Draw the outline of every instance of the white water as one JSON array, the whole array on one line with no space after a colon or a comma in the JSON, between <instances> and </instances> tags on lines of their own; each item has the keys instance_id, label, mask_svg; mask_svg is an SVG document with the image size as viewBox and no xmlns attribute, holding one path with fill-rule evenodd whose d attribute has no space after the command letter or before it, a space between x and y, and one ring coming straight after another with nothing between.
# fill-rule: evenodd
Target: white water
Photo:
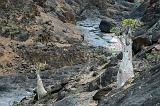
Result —
<instances>
[{"instance_id":1,"label":"white water","mask_svg":"<svg viewBox=\"0 0 160 106\"><path fill-rule=\"evenodd\" d=\"M117 52L122 50L122 46L119 39L118 40L118 36L117 38L114 33L102 33L99 28L99 25L101 20L96 18L97 19L92 18L88 18L88 19L82 21L78 21L77 23L78 29L80 29L84 36L84 38L88 43L88 44L96 47L97 46L105 47L111 51L114 52L118 51Z\"/></svg>"}]
</instances>

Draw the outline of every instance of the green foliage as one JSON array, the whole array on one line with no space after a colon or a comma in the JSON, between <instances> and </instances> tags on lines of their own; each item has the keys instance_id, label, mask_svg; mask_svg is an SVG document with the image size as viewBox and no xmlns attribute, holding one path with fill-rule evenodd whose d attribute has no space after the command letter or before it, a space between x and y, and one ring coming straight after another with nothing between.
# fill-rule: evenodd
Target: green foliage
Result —
<instances>
[{"instance_id":1,"label":"green foliage","mask_svg":"<svg viewBox=\"0 0 160 106\"><path fill-rule=\"evenodd\" d=\"M119 35L117 36L121 35L124 30L127 26L130 26L132 28L132 32L136 30L134 29L136 29L144 25L143 22L138 21L140 20L134 19L125 19L123 20L119 23L121 24L115 27L112 27L110 31L110 32L115 33L117 34L115 35Z\"/></svg>"},{"instance_id":2,"label":"green foliage","mask_svg":"<svg viewBox=\"0 0 160 106\"><path fill-rule=\"evenodd\" d=\"M44 63L36 63L36 68L39 70L45 70L48 65L46 62Z\"/></svg>"},{"instance_id":3,"label":"green foliage","mask_svg":"<svg viewBox=\"0 0 160 106\"><path fill-rule=\"evenodd\" d=\"M110 53L112 53L112 55L114 58L117 54L118 49L114 48L110 48Z\"/></svg>"},{"instance_id":4,"label":"green foliage","mask_svg":"<svg viewBox=\"0 0 160 106\"><path fill-rule=\"evenodd\" d=\"M116 27L112 27L110 31L111 32L113 33L116 32Z\"/></svg>"},{"instance_id":5,"label":"green foliage","mask_svg":"<svg viewBox=\"0 0 160 106\"><path fill-rule=\"evenodd\" d=\"M121 34L121 30L120 27L112 27L110 31L112 33L116 33L118 36L120 32Z\"/></svg>"},{"instance_id":6,"label":"green foliage","mask_svg":"<svg viewBox=\"0 0 160 106\"><path fill-rule=\"evenodd\" d=\"M136 28L134 27L139 27L143 25L143 23L136 19L125 19L121 21L121 25L124 26L130 26Z\"/></svg>"}]
</instances>

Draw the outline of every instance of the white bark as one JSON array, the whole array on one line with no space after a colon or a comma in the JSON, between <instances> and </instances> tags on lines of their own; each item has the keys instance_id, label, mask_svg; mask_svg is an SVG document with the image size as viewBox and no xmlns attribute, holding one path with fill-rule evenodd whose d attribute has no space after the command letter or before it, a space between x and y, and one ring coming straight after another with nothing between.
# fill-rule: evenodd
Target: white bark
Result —
<instances>
[{"instance_id":1,"label":"white bark","mask_svg":"<svg viewBox=\"0 0 160 106\"><path fill-rule=\"evenodd\" d=\"M123 86L127 80L128 80L134 77L133 67L132 62L132 40L130 36L131 32L131 30L129 30L129 33L127 36L124 32L122 39L123 51L123 58L121 62L120 61L120 65L119 70L117 76L117 87L119 88Z\"/></svg>"},{"instance_id":2,"label":"white bark","mask_svg":"<svg viewBox=\"0 0 160 106\"><path fill-rule=\"evenodd\" d=\"M39 74L39 70L36 70L37 78L37 90L38 100L45 96L47 93L47 92L44 87L43 84L42 80Z\"/></svg>"}]
</instances>

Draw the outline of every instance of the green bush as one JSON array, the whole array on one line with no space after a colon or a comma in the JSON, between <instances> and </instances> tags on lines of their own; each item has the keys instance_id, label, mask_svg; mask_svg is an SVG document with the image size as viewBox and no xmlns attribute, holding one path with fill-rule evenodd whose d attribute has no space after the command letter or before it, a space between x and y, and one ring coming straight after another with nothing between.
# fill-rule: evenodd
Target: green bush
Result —
<instances>
[{"instance_id":1,"label":"green bush","mask_svg":"<svg viewBox=\"0 0 160 106\"><path fill-rule=\"evenodd\" d=\"M124 26L138 27L143 26L143 23L136 19L125 19L121 21L121 25Z\"/></svg>"},{"instance_id":2,"label":"green bush","mask_svg":"<svg viewBox=\"0 0 160 106\"><path fill-rule=\"evenodd\" d=\"M121 32L121 31L120 27L112 27L110 31L112 33L116 33L117 34Z\"/></svg>"},{"instance_id":3,"label":"green bush","mask_svg":"<svg viewBox=\"0 0 160 106\"><path fill-rule=\"evenodd\" d=\"M121 35L124 30L127 26L130 26L132 29L132 31L136 31L134 30L144 25L143 22L138 21L140 20L134 19L125 19L123 20L122 20L118 26L114 27L111 28L110 32L115 33L117 34L115 35Z\"/></svg>"}]
</instances>

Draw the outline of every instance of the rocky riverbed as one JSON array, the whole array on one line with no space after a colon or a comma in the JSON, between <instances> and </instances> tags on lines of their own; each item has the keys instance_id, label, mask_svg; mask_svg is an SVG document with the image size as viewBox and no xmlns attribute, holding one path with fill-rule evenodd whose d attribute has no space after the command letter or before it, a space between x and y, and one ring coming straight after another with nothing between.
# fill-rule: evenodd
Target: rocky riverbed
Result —
<instances>
[{"instance_id":1,"label":"rocky riverbed","mask_svg":"<svg viewBox=\"0 0 160 106\"><path fill-rule=\"evenodd\" d=\"M160 69L160 39L159 35L160 25L160 13L159 9L160 5L160 0L144 0L137 4L130 0L50 0L18 0L14 1L10 0L1 0L0 3L0 72L0 106L18 105L33 105L74 106L80 105L81 106L102 106L106 105L111 106L131 106L129 105L141 106L145 105L152 106L159 106L160 96L158 92L160 83L159 75ZM126 18L136 18L144 22L144 26L136 30L133 34L133 62L135 78L128 82L120 89L116 89L115 83L120 61L122 60L121 48L122 50L121 44L117 36L113 33L105 33L100 31L99 25L102 19L107 23L111 20L118 22ZM34 66L38 63L44 64L44 66L40 73L44 86L48 93L44 98L37 100L37 96L35 91L36 85L36 76Z\"/></svg>"},{"instance_id":2,"label":"rocky riverbed","mask_svg":"<svg viewBox=\"0 0 160 106\"><path fill-rule=\"evenodd\" d=\"M77 24L78 29L81 31L84 36L84 43L86 43L88 47L89 46L98 47L102 47L104 52L113 53L119 53L121 50L121 44L117 37L112 33L108 34L104 33L101 32L99 28L100 19L93 20L93 18L91 19L87 19L83 21L78 21ZM2 93L0 97L0 103L3 105L9 106L10 105L14 103L12 102L17 102L24 98L24 97L33 95L32 91L35 87L36 86L35 81L36 81L35 76L33 79L27 78L30 76L19 74L18 77L16 73L15 75L9 75L16 81L14 82L8 82L7 85L12 85L14 88L7 86L5 85L7 84L2 85L2 89L2 90L6 90L8 91L1 91ZM92 66L86 65L82 65L84 66L79 65L78 67L80 68L84 67L85 68L83 69L88 71L91 67ZM91 76L89 76L85 75L86 72L82 73L84 74L84 78L86 77L86 78L88 77L88 81L86 82L90 82L89 79L91 80L93 78L90 78L94 72L90 72ZM0 80L2 83L4 80L4 78L8 78L6 79L10 81L12 79L8 76L3 76ZM57 77L58 79L63 80L61 78L65 79L65 76L54 75L52 77L59 76ZM93 63L92 64L92 60L90 60L88 64L92 65L97 64L97 62ZM70 76L72 76L72 72L70 70L70 73L67 74ZM65 72L63 73L67 73L68 69L67 69L63 71ZM53 83L47 82L48 84L46 85L50 85ZM46 77L50 77L51 76L46 75ZM115 39L115 41L112 41L112 39ZM48 78L47 80L52 80ZM53 82L57 82L54 80L53 80ZM73 71L74 74L76 71L75 69L75 72ZM43 74L47 74L46 72ZM18 82L17 84L17 80L19 80ZM3 88L4 85L5 88ZM36 73L31 73L34 74ZM30 75L33 76L35 75ZM23 80L25 81L20 81ZM76 67L75 65L74 67ZM84 81L83 83L85 83ZM43 76L42 77L43 79ZM59 80L58 81L59 83Z\"/></svg>"}]
</instances>

